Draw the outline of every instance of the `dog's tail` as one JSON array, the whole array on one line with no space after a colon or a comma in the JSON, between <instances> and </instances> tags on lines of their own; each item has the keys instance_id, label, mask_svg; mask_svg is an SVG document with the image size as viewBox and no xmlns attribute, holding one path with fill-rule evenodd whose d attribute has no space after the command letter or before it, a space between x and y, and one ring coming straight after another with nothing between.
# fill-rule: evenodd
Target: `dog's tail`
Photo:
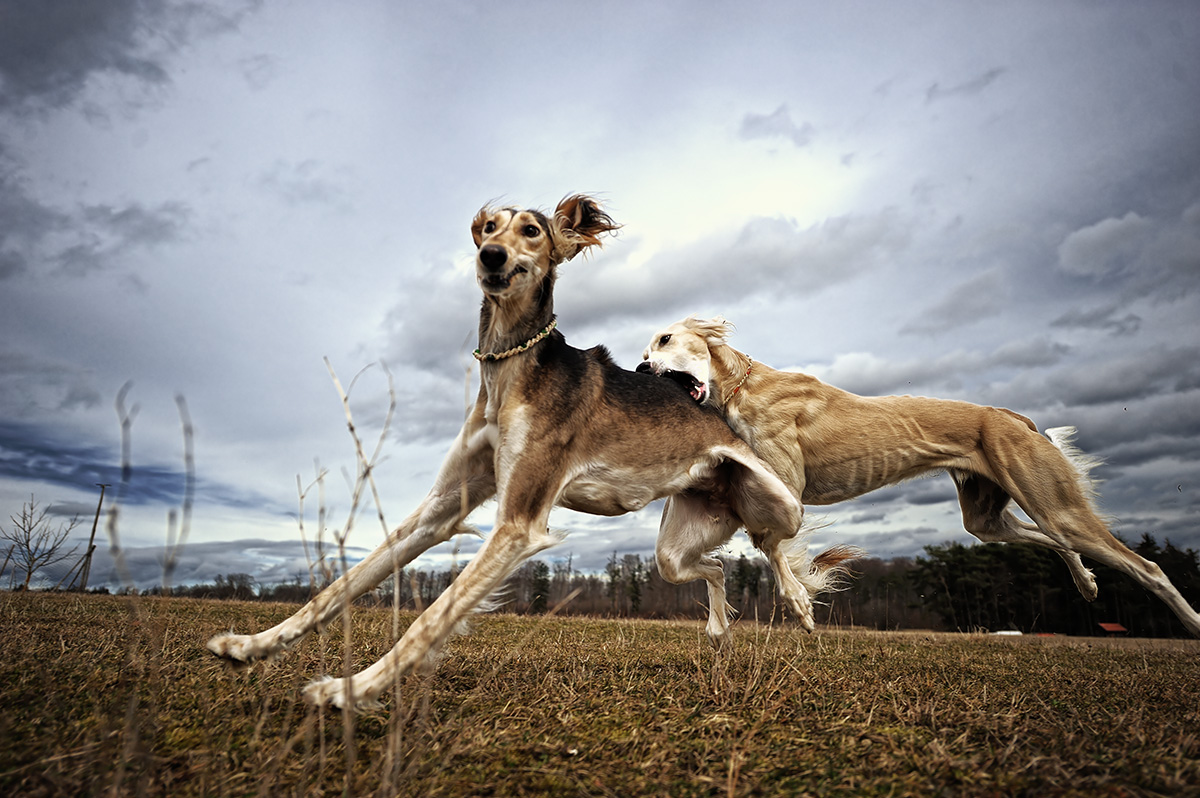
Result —
<instances>
[{"instance_id":1,"label":"dog's tail","mask_svg":"<svg viewBox=\"0 0 1200 798\"><path fill-rule=\"evenodd\" d=\"M850 562L865 556L868 552L856 546L841 544L830 547L813 558L809 557L806 544L802 541L791 547L785 553L788 564L796 577L808 591L811 598L821 593L842 591L848 587L853 573L850 567Z\"/></svg>"},{"instance_id":2,"label":"dog's tail","mask_svg":"<svg viewBox=\"0 0 1200 798\"><path fill-rule=\"evenodd\" d=\"M1063 455L1076 473L1078 485L1095 511L1098 493L1095 479L1089 473L1103 462L1101 458L1085 453L1076 446L1073 441L1077 431L1075 427L1063 426L1046 429L1044 434Z\"/></svg>"}]
</instances>

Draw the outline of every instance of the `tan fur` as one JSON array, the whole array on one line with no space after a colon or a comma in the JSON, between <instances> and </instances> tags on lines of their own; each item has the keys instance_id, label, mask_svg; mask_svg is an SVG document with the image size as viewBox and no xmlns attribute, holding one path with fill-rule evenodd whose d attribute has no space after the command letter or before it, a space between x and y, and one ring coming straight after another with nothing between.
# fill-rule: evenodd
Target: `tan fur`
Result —
<instances>
[{"instance_id":1,"label":"tan fur","mask_svg":"<svg viewBox=\"0 0 1200 798\"><path fill-rule=\"evenodd\" d=\"M553 292L558 264L593 246L618 227L593 199L577 195L563 200L551 216L531 210L482 208L470 228L477 248L476 279L484 295L479 322L480 392L425 501L377 549L292 617L257 635L220 635L207 643L212 653L239 663L270 657L337 615L345 605L430 547L468 529L463 520L488 498L497 498L495 531L446 592L429 606L382 659L351 678L317 680L304 688L307 701L345 708L371 706L399 676L416 668L525 560L559 541L546 527L551 507L558 505L593 514L616 515L637 510L656 499L668 496L656 551L662 576L675 582L704 578L709 582L709 636L716 645L728 638L728 612L721 564L709 554L742 527L788 574L789 604L808 630L813 627L808 591L828 582L843 562L834 554L794 575L776 553L800 531L804 508L714 409L699 407L672 384L618 368L602 347L584 351L570 347L558 330L545 334L553 318Z\"/></svg>"},{"instance_id":2,"label":"tan fur","mask_svg":"<svg viewBox=\"0 0 1200 798\"><path fill-rule=\"evenodd\" d=\"M1066 562L1082 595L1090 601L1097 597L1094 576L1080 561L1081 554L1124 572L1160 597L1194 635L1200 636L1200 619L1156 565L1138 556L1114 537L1093 506L1094 487L1086 472L1095 463L1070 445L1071 428L1050 429L1042 436L1031 420L1010 410L962 402L910 396L863 397L838 389L806 374L778 371L751 359L725 343L733 327L722 319L706 320L690 317L657 333L643 354L644 366L654 373L685 372L707 384L706 400L723 410L730 424L789 487L795 497L806 505L828 505L934 471L948 471L956 483L965 529L984 541L1033 542L1056 550ZM1035 523L1022 522L1008 508L1012 499Z\"/></svg>"}]
</instances>

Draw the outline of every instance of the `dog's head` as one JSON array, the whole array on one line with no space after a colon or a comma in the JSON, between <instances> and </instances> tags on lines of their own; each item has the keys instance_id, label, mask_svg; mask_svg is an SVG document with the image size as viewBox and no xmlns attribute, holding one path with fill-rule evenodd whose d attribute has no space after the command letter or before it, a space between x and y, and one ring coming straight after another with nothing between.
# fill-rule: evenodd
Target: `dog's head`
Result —
<instances>
[{"instance_id":1,"label":"dog's head","mask_svg":"<svg viewBox=\"0 0 1200 798\"><path fill-rule=\"evenodd\" d=\"M593 198L575 194L561 201L551 217L538 210L482 207L470 226L477 249L477 280L484 293L497 298L521 293L530 286L540 285L559 263L569 260L589 247L600 245L599 236L619 227Z\"/></svg>"},{"instance_id":2,"label":"dog's head","mask_svg":"<svg viewBox=\"0 0 1200 798\"><path fill-rule=\"evenodd\" d=\"M693 316L671 325L655 334L643 355L643 362L637 366L637 371L667 377L681 384L699 404L718 394L712 384L713 376L711 347L724 343L732 330L732 324L719 317L711 320L703 320Z\"/></svg>"}]
</instances>

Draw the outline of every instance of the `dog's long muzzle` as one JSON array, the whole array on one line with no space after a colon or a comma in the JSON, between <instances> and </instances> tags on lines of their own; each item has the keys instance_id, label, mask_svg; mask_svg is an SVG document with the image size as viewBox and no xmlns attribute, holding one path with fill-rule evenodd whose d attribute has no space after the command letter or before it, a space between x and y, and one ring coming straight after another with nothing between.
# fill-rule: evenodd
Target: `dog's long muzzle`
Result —
<instances>
[{"instance_id":1,"label":"dog's long muzzle","mask_svg":"<svg viewBox=\"0 0 1200 798\"><path fill-rule=\"evenodd\" d=\"M483 289L489 291L502 291L509 286L513 277L527 270L519 264L508 271L508 252L504 247L493 244L482 246L478 254L478 263L479 281Z\"/></svg>"}]
</instances>

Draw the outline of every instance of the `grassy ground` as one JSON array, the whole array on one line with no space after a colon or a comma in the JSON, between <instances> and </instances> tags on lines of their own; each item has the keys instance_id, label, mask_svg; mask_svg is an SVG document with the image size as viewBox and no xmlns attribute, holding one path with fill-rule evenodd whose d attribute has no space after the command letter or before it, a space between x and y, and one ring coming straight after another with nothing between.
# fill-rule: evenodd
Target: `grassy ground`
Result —
<instances>
[{"instance_id":1,"label":"grassy ground","mask_svg":"<svg viewBox=\"0 0 1200 798\"><path fill-rule=\"evenodd\" d=\"M282 619L296 608L286 605L0 593L0 795L597 795L1109 795L1200 795L1200 641L1003 638L938 634L825 631L809 637L790 627L735 626L736 646L721 657L708 649L700 624L493 616L477 618L472 634L452 640L434 673L407 678L381 711L356 717L312 710L298 699L307 679L341 668L342 639L335 629L303 643L281 660L234 675L202 649L209 635L232 627L250 632ZM353 662L363 668L386 650L395 631L389 609L355 611Z\"/></svg>"}]
</instances>

